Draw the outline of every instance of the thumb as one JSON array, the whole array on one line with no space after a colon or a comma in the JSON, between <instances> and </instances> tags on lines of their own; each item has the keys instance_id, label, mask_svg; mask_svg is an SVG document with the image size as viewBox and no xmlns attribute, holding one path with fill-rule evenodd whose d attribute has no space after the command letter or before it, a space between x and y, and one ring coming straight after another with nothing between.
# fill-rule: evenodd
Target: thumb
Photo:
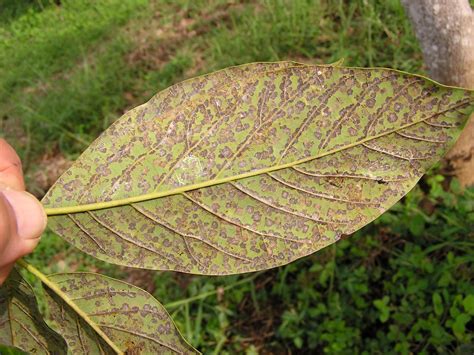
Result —
<instances>
[{"instance_id":1,"label":"thumb","mask_svg":"<svg viewBox=\"0 0 474 355\"><path fill-rule=\"evenodd\" d=\"M22 256L31 252L38 242L41 234L46 227L47 219L44 209L40 202L32 195L25 191L20 191L7 188L0 192L3 196L11 209L11 211L14 221L11 221L12 225L12 231L17 237Z\"/></svg>"},{"instance_id":2,"label":"thumb","mask_svg":"<svg viewBox=\"0 0 474 355\"><path fill-rule=\"evenodd\" d=\"M46 216L42 206L36 198L27 192L14 190L6 188L0 190L0 245L0 284L3 282L17 259L33 251L40 239L40 236L46 225Z\"/></svg>"}]
</instances>

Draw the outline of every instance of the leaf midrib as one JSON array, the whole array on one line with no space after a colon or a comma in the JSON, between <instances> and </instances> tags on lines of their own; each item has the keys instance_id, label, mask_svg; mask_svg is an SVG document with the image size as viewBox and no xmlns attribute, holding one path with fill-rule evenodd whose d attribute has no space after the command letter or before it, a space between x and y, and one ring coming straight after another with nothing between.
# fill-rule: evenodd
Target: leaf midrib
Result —
<instances>
[{"instance_id":1,"label":"leaf midrib","mask_svg":"<svg viewBox=\"0 0 474 355\"><path fill-rule=\"evenodd\" d=\"M158 198L180 194L189 191L221 184L242 179L260 175L283 169L288 168L330 155L348 149L361 145L364 143L380 138L415 125L459 107L473 102L471 98L461 101L449 107L444 110L416 121L370 137L365 138L353 143L315 155L283 164L278 164L267 168L261 169L217 179L213 179L164 191L156 191L146 194L115 200L73 206L50 208L44 208L48 216L70 214L122 206L146 201Z\"/></svg>"}]
</instances>

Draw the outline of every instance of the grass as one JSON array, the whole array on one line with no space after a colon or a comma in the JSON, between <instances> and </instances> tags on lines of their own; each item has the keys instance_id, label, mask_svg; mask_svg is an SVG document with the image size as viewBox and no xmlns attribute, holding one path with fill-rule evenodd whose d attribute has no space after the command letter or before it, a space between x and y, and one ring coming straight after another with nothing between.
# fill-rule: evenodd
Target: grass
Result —
<instances>
[{"instance_id":1,"label":"grass","mask_svg":"<svg viewBox=\"0 0 474 355\"><path fill-rule=\"evenodd\" d=\"M410 29L397 2L368 4L362 1L341 2L307 1L267 1L255 3L227 3L223 1L199 2L180 1L176 2L158 1L148 4L143 0L120 1L112 0L97 2L91 7L88 0L62 1L60 6L50 2L48 6L32 6L24 14L0 27L0 114L4 122L3 127L20 126L16 147L20 152L26 166L40 155L55 149L74 157L112 121L127 109L145 101L159 90L186 77L246 62L294 59L309 62L330 63L344 57L347 65L362 66L389 66L413 72L421 69L421 57Z\"/></svg>"},{"instance_id":2,"label":"grass","mask_svg":"<svg viewBox=\"0 0 474 355\"><path fill-rule=\"evenodd\" d=\"M347 0L185 1L108 0L97 2L84 0L68 1L0 1L0 133L13 143L24 161L29 189L40 196L48 186L39 183L37 176L48 175L51 183L61 168L53 168L59 158L72 160L115 119L128 109L146 101L156 92L185 78L246 62L290 59L313 63L330 63L344 57L346 65L391 67L415 73L424 73L420 50L398 0ZM440 353L469 351L474 327L472 301L474 240L473 191L460 192L455 182L433 170L420 185L383 217L349 239L287 266L255 274L225 277L199 277L174 273L151 273L119 269L83 255L49 232L44 235L39 247L29 259L34 265L47 272L74 270L100 271L112 276L125 278L149 290L166 306L188 340L205 353L331 353Z\"/></svg>"}]
</instances>

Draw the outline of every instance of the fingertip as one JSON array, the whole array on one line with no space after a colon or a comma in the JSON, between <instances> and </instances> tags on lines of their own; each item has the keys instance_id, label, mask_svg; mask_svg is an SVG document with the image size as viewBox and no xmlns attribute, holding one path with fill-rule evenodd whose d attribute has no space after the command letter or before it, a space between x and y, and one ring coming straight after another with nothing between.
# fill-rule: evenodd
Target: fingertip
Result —
<instances>
[{"instance_id":1,"label":"fingertip","mask_svg":"<svg viewBox=\"0 0 474 355\"><path fill-rule=\"evenodd\" d=\"M36 247L38 244L41 238L42 237L38 237L36 238L24 239L21 244L20 257L23 257L33 252Z\"/></svg>"},{"instance_id":2,"label":"fingertip","mask_svg":"<svg viewBox=\"0 0 474 355\"><path fill-rule=\"evenodd\" d=\"M27 192L8 189L3 191L1 191L11 206L16 219L17 227L17 233L19 237L26 240L31 239L37 239L45 229L47 222L47 217L43 207L39 201L34 196Z\"/></svg>"}]
</instances>

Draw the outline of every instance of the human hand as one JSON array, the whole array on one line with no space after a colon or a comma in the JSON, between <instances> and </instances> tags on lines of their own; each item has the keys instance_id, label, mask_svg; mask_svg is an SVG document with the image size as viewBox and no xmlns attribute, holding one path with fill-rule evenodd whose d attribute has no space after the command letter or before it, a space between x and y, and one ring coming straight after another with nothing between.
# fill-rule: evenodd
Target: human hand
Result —
<instances>
[{"instance_id":1,"label":"human hand","mask_svg":"<svg viewBox=\"0 0 474 355\"><path fill-rule=\"evenodd\" d=\"M18 156L11 146L4 140L0 138L0 285L4 282L13 267L16 260L32 252L40 240L40 236L46 226L46 215L40 202L32 195L25 191L21 162Z\"/></svg>"}]
</instances>

